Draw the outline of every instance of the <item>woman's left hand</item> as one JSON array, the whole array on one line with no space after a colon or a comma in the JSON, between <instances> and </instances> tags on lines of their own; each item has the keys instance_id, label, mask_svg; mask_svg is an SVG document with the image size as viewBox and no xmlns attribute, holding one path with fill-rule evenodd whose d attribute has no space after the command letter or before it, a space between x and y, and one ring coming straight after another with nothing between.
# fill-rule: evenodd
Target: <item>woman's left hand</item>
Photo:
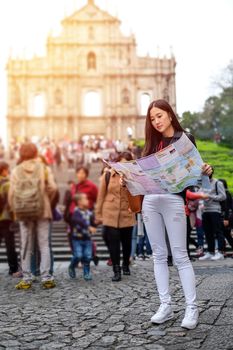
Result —
<instances>
[{"instance_id":1,"label":"woman's left hand","mask_svg":"<svg viewBox=\"0 0 233 350\"><path fill-rule=\"evenodd\" d=\"M213 171L212 167L208 164L204 163L202 167L202 174L205 175L209 176L211 175Z\"/></svg>"}]
</instances>

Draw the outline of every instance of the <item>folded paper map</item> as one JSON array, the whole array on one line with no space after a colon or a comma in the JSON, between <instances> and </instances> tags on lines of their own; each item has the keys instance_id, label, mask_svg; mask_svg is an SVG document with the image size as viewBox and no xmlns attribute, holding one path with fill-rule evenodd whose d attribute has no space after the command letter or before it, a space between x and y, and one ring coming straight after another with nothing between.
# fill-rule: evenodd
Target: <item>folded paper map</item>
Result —
<instances>
[{"instance_id":1,"label":"folded paper map","mask_svg":"<svg viewBox=\"0 0 233 350\"><path fill-rule=\"evenodd\" d=\"M105 162L118 173L123 175L125 179L127 188L132 195L140 195L166 193L179 193L189 186L196 186L201 179L203 161L197 149L184 132L180 139L162 150L149 156L128 162Z\"/></svg>"}]
</instances>

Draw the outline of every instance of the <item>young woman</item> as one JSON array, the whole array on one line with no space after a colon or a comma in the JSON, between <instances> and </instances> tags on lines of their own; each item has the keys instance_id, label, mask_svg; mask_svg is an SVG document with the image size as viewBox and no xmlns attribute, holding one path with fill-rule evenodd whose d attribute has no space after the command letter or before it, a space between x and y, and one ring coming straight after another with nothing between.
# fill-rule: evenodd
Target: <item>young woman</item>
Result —
<instances>
[{"instance_id":1,"label":"young woman","mask_svg":"<svg viewBox=\"0 0 233 350\"><path fill-rule=\"evenodd\" d=\"M96 221L99 224L103 224L109 245L110 257L111 257L114 275L112 279L113 282L119 282L121 279L120 252L120 248L122 244L123 262L122 267L123 275L130 275L129 263L131 250L132 231L135 224L135 214L129 211L129 206L127 192L120 185L120 177L113 169L111 171L108 185L106 187L106 179L104 173L101 180L95 211ZM122 162L132 160L132 155L128 152L121 152L117 160Z\"/></svg>"},{"instance_id":2,"label":"young woman","mask_svg":"<svg viewBox=\"0 0 233 350\"><path fill-rule=\"evenodd\" d=\"M186 238L186 219L184 203L185 191L178 194L160 194L146 195L144 198L142 208L143 217L146 229L153 252L155 277L161 305L151 320L154 323L160 324L174 317L171 305L171 298L169 290L169 273L167 261L168 251L165 236L165 228L167 231L173 257L173 261L178 270L186 302L186 311L181 326L188 329L194 329L198 322L198 310L196 300L195 275L187 253ZM150 104L146 119L144 156L147 156L160 150L179 139L184 131L179 122L171 106L164 100L156 100ZM203 167L203 173L207 175L211 174L212 170L210 166L206 164ZM195 145L194 137L190 134L186 134Z\"/></svg>"}]
</instances>

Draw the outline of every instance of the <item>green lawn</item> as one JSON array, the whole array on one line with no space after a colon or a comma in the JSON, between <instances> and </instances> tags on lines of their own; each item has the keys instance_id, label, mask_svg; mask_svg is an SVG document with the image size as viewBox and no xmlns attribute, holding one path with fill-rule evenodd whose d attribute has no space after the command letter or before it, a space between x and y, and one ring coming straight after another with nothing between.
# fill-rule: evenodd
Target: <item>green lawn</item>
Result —
<instances>
[{"instance_id":1,"label":"green lawn","mask_svg":"<svg viewBox=\"0 0 233 350\"><path fill-rule=\"evenodd\" d=\"M219 145L210 141L197 141L197 146L200 153L204 161L214 166L215 171L214 176L216 178L223 178L227 181L229 189L233 194L233 149L225 146Z\"/></svg>"}]
</instances>

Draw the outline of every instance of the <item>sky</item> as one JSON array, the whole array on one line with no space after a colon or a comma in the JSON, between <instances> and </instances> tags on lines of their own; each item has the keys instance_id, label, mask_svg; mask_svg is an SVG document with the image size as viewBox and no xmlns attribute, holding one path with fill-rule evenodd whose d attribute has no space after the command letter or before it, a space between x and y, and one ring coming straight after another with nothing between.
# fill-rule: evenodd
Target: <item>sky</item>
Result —
<instances>
[{"instance_id":1,"label":"sky","mask_svg":"<svg viewBox=\"0 0 233 350\"><path fill-rule=\"evenodd\" d=\"M171 48L177 62L176 72L177 112L181 115L185 110L198 111L202 109L205 101L208 97L216 92L213 82L233 58L233 0L95 0L96 4L103 9L109 11L112 15L116 15L122 20L122 32L126 34L131 32L135 34L138 45L138 55L145 55L158 56L170 55ZM5 65L10 52L14 56L24 56L29 57L35 53L39 55L45 55L46 38L51 30L59 35L60 21L66 16L85 5L87 0L0 0L0 126L0 136L5 137L6 95L7 97Z\"/></svg>"}]
</instances>

